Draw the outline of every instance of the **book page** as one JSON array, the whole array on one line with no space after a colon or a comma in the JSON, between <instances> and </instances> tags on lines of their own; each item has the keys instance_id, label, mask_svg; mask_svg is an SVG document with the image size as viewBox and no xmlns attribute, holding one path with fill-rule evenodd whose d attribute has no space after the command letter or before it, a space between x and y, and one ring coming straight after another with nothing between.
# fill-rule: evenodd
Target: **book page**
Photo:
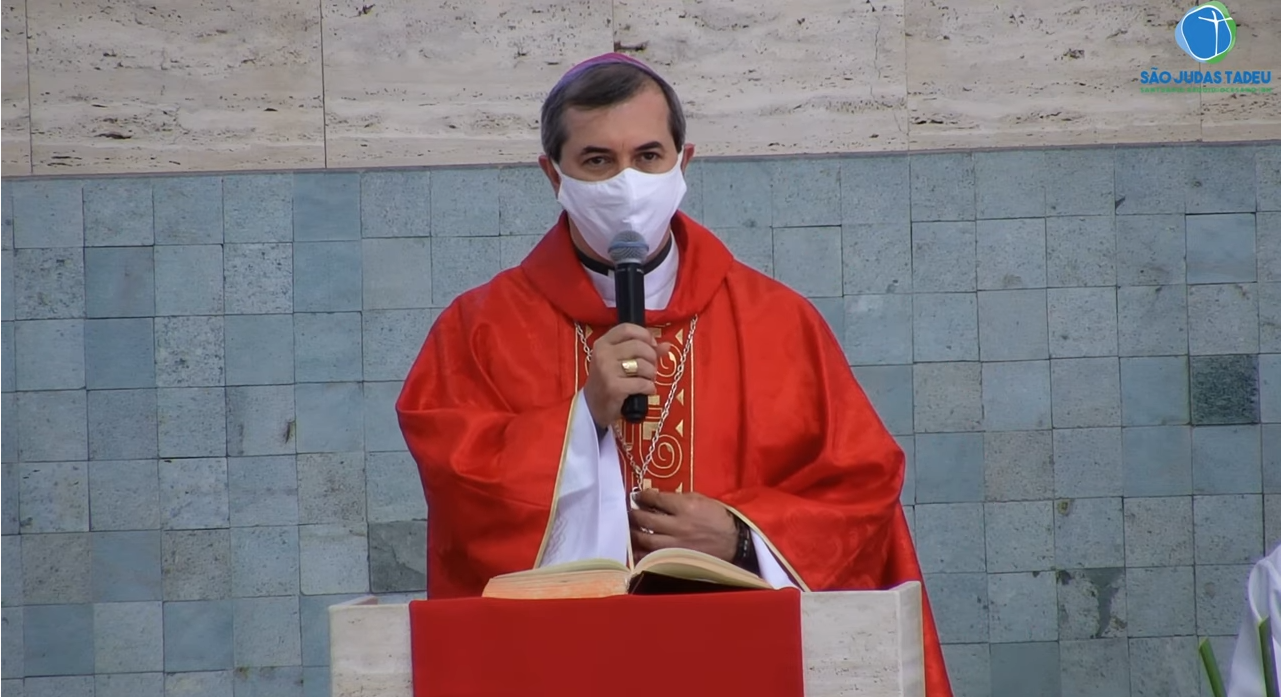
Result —
<instances>
[{"instance_id":1,"label":"book page","mask_svg":"<svg viewBox=\"0 0 1281 697\"><path fill-rule=\"evenodd\" d=\"M747 588L772 589L771 585L758 576L724 561L703 553L688 549L672 548L652 553L636 564L634 575L650 573L688 580L705 581Z\"/></svg>"},{"instance_id":2,"label":"book page","mask_svg":"<svg viewBox=\"0 0 1281 697\"><path fill-rule=\"evenodd\" d=\"M504 579L513 577L540 576L558 574L571 574L590 571L611 571L628 573L627 567L621 563L614 560L601 558L575 561L541 567L533 569L505 574L495 577L497 579Z\"/></svg>"},{"instance_id":3,"label":"book page","mask_svg":"<svg viewBox=\"0 0 1281 697\"><path fill-rule=\"evenodd\" d=\"M627 576L625 572L616 570L588 570L567 573L545 574L516 574L506 577L496 577L489 582L482 593L482 597L512 599L548 599L555 598L568 599L604 597L625 594L627 589Z\"/></svg>"}]
</instances>

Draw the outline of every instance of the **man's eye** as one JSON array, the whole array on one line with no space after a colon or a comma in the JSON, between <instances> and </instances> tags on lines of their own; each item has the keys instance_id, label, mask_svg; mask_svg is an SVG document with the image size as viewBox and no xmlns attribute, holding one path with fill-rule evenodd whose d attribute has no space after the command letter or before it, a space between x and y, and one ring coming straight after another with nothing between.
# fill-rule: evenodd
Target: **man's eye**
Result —
<instances>
[{"instance_id":1,"label":"man's eye","mask_svg":"<svg viewBox=\"0 0 1281 697\"><path fill-rule=\"evenodd\" d=\"M603 156L599 156L588 159L584 164L587 166L599 166L605 164L606 160Z\"/></svg>"},{"instance_id":2,"label":"man's eye","mask_svg":"<svg viewBox=\"0 0 1281 697\"><path fill-rule=\"evenodd\" d=\"M642 153L642 157L647 161L651 162L656 161L660 159L660 155L655 152L645 152L647 153Z\"/></svg>"}]
</instances>

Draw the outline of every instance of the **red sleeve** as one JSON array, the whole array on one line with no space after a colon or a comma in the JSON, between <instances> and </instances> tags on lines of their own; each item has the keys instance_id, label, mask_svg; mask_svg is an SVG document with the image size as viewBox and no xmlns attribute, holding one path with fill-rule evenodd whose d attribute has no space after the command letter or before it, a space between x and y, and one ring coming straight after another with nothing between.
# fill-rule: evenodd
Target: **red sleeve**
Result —
<instances>
[{"instance_id":1,"label":"red sleeve","mask_svg":"<svg viewBox=\"0 0 1281 697\"><path fill-rule=\"evenodd\" d=\"M868 588L877 586L893 519L899 511L899 498L905 472L903 451L888 432L851 372L841 347L816 309L800 298L768 313L772 317L795 317L783 327L770 327L768 338L753 336L764 329L746 329L744 343L745 429L748 487L729 494L722 499L758 528L810 589Z\"/></svg>"},{"instance_id":2,"label":"red sleeve","mask_svg":"<svg viewBox=\"0 0 1281 697\"><path fill-rule=\"evenodd\" d=\"M568 425L574 401L572 396L538 408L515 411L495 386L495 379L476 350L486 342L485 333L467 325L464 309L457 303L441 314L411 369L396 405L401 430L419 469L429 509L428 588L430 597L478 596L489 579L498 574L533 568L541 555L548 524L552 516Z\"/></svg>"},{"instance_id":3,"label":"red sleeve","mask_svg":"<svg viewBox=\"0 0 1281 697\"><path fill-rule=\"evenodd\" d=\"M789 572L810 591L880 589L923 579L899 497L905 473L905 456L852 374L841 346L817 310L809 302L799 301L769 312L770 317L797 317L782 332L776 323L766 336L749 337L744 344L746 369L755 369L747 396L746 438L757 446L748 449L756 484L720 497L765 538ZM928 697L948 697L952 695L930 606L923 592L925 655ZM762 378L761 369L771 365L787 365L787 369Z\"/></svg>"}]
</instances>

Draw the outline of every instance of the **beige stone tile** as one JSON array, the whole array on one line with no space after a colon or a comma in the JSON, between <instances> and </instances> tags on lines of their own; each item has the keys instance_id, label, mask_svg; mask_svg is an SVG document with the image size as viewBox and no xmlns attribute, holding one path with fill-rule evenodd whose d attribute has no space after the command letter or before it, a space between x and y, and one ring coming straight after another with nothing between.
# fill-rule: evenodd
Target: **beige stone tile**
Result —
<instances>
[{"instance_id":1,"label":"beige stone tile","mask_svg":"<svg viewBox=\"0 0 1281 697\"><path fill-rule=\"evenodd\" d=\"M319 11L315 3L302 0L260 0L232 3L221 0L153 0L143 3L96 0L44 0L29 3L30 59L34 173L225 170L322 166L324 153Z\"/></svg>"},{"instance_id":2,"label":"beige stone tile","mask_svg":"<svg viewBox=\"0 0 1281 697\"><path fill-rule=\"evenodd\" d=\"M1238 26L1236 44L1220 63L1202 66L1202 71L1247 71L1272 70L1271 94L1203 93L1202 98L1202 138L1207 141L1281 140L1281 41L1278 37L1278 30L1281 26L1281 3L1276 0L1234 0L1226 5Z\"/></svg>"},{"instance_id":3,"label":"beige stone tile","mask_svg":"<svg viewBox=\"0 0 1281 697\"><path fill-rule=\"evenodd\" d=\"M1200 99L1198 94L1142 94L1138 78L1143 70L1182 63L1187 59L1175 43L1173 30L1186 4L1172 0L1138 0L1105 4L1090 0L1007 4L969 1L906 0L908 98L912 149L1192 141L1200 137Z\"/></svg>"},{"instance_id":4,"label":"beige stone tile","mask_svg":"<svg viewBox=\"0 0 1281 697\"><path fill-rule=\"evenodd\" d=\"M577 62L612 49L611 0L495 0L439 3L416 0L371 0L366 4L327 0L324 4L324 31L327 149L329 166L380 165L421 165L531 161L539 154L538 120L542 99L560 76Z\"/></svg>"},{"instance_id":5,"label":"beige stone tile","mask_svg":"<svg viewBox=\"0 0 1281 697\"><path fill-rule=\"evenodd\" d=\"M30 110L27 65L27 28L25 2L8 2L3 4L3 31L0 76L0 97L3 121L0 131L0 158L2 162L0 173L6 176L31 174L30 129Z\"/></svg>"},{"instance_id":6,"label":"beige stone tile","mask_svg":"<svg viewBox=\"0 0 1281 697\"><path fill-rule=\"evenodd\" d=\"M616 43L624 50L650 63L674 85L686 108L690 139L704 155L900 150L906 148L906 61L904 39L903 0L877 0L867 3L844 0L738 0L732 3L685 0L614 0Z\"/></svg>"}]
</instances>

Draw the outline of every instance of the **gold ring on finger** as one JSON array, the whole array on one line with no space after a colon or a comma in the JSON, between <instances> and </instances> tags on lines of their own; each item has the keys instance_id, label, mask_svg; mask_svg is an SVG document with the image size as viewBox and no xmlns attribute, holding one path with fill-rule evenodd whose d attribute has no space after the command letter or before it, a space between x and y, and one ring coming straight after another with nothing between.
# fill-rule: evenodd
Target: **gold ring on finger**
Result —
<instances>
[{"instance_id":1,"label":"gold ring on finger","mask_svg":"<svg viewBox=\"0 0 1281 697\"><path fill-rule=\"evenodd\" d=\"M630 378L634 378L638 375L639 367L638 361L635 359L622 360L621 365L622 369L625 375Z\"/></svg>"}]
</instances>

